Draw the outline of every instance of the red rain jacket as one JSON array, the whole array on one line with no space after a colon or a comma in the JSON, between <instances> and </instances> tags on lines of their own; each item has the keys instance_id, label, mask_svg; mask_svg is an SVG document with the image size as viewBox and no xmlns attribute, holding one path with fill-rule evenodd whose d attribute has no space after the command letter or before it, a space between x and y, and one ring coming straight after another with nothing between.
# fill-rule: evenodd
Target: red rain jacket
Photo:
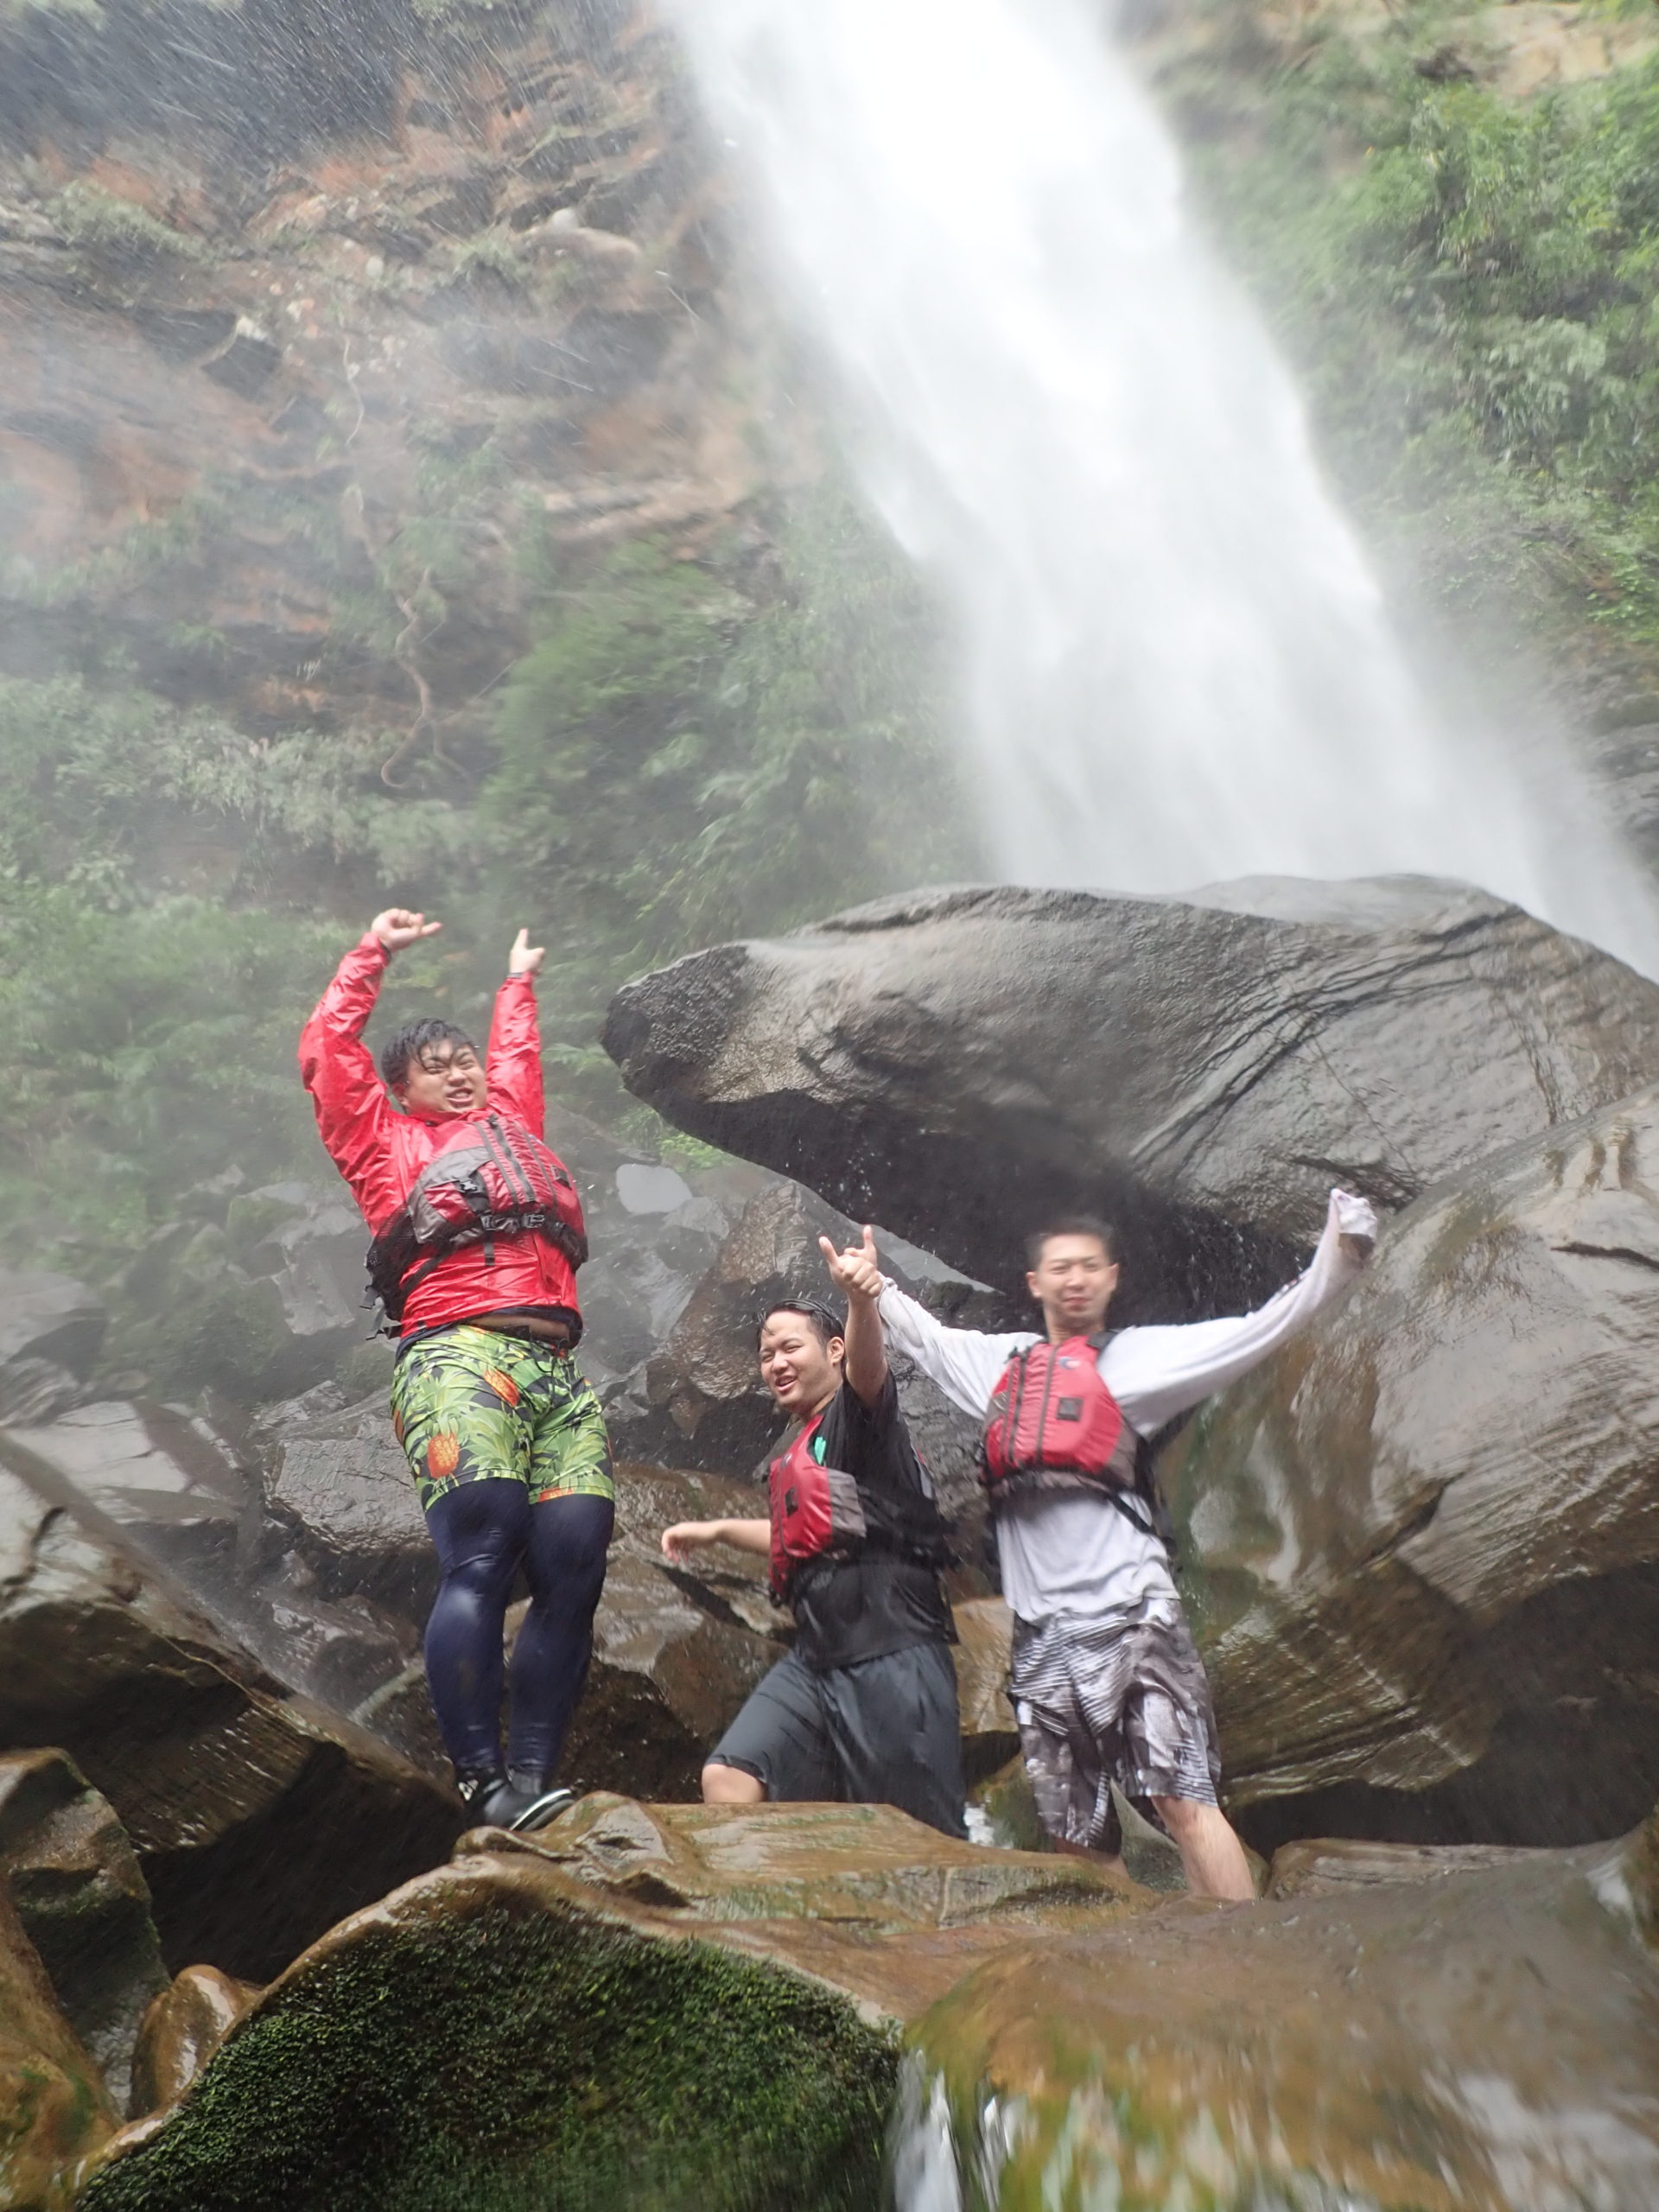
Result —
<instances>
[{"instance_id":1,"label":"red rain jacket","mask_svg":"<svg viewBox=\"0 0 1659 2212\"><path fill-rule=\"evenodd\" d=\"M416 1177L456 1122L477 1116L423 1117L395 1107L360 1037L373 1008L390 956L371 932L347 953L302 1033L299 1054L302 1077L312 1098L322 1142L346 1181L372 1231L378 1233L403 1202ZM404 1335L491 1312L560 1306L575 1317L579 1313L574 1271L557 1246L534 1233L501 1239L494 1246L494 1265L487 1265L481 1245L452 1250L410 1294L402 1324ZM517 1118L538 1137L543 1134L544 1110L538 1026L532 978L510 976L497 993L486 1055L487 1109Z\"/></svg>"}]
</instances>

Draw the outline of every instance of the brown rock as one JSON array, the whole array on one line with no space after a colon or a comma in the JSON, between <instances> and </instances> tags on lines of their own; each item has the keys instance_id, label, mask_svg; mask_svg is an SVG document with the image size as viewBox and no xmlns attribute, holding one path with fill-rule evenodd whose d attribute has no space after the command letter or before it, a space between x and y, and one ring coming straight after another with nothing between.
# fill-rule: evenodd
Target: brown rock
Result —
<instances>
[{"instance_id":1,"label":"brown rock","mask_svg":"<svg viewBox=\"0 0 1659 2212\"><path fill-rule=\"evenodd\" d=\"M923 2066L909 2079L898 2198L941 2166L986 2176L983 2202L1000 2204L1111 2202L1123 2212L1165 2212L1171 2204L1363 2204L1382 2212L1533 2212L1554 2202L1637 2209L1659 2199L1659 1964L1638 1941L1631 1909L1643 1841L1548 1853L1433 1882L1368 1887L1244 1909L1172 1906L1106 1932L1018 1947L979 1969L917 2027Z\"/></svg>"},{"instance_id":2,"label":"brown rock","mask_svg":"<svg viewBox=\"0 0 1659 2212\"><path fill-rule=\"evenodd\" d=\"M170 2106L181 2099L226 2036L260 1993L211 1965L187 1967L155 1997L143 2017L134 2056L130 2112L140 2119Z\"/></svg>"},{"instance_id":3,"label":"brown rock","mask_svg":"<svg viewBox=\"0 0 1659 2212\"><path fill-rule=\"evenodd\" d=\"M95 2066L58 2009L52 1987L3 1887L0 1885L0 2202L22 2212L66 2212L73 2201L72 2166L109 2139L116 2115Z\"/></svg>"},{"instance_id":4,"label":"brown rock","mask_svg":"<svg viewBox=\"0 0 1659 2212\"><path fill-rule=\"evenodd\" d=\"M0 1758L0 1868L22 1923L47 1972L60 2005L101 2074L117 2110L126 2109L134 2044L145 2008L167 1983L148 1890L130 1841L111 1807L59 1750L42 1750Z\"/></svg>"},{"instance_id":5,"label":"brown rock","mask_svg":"<svg viewBox=\"0 0 1659 2212\"><path fill-rule=\"evenodd\" d=\"M1379 1843L1359 1839L1312 1839L1285 1844L1274 1855L1262 1895L1272 1899L1342 1894L1351 1890L1437 1881L1484 1868L1531 1859L1536 1854L1522 1848L1492 1845L1439 1846Z\"/></svg>"},{"instance_id":6,"label":"brown rock","mask_svg":"<svg viewBox=\"0 0 1659 2212\"><path fill-rule=\"evenodd\" d=\"M149 1885L166 1956L177 1964L206 1955L254 1980L267 1978L324 1929L394 1882L443 1856L460 1821L454 1797L358 1729L289 1694L153 1566L139 1567L7 1472L0 1474L0 1525L8 1537L0 1598L0 1743L61 1748L121 1818ZM32 1464L12 1439L0 1445L8 1467Z\"/></svg>"},{"instance_id":7,"label":"brown rock","mask_svg":"<svg viewBox=\"0 0 1659 2212\"><path fill-rule=\"evenodd\" d=\"M1017 1726L1007 1693L1013 1617L1001 1598L956 1602L953 1611L958 1641L954 1649L963 1745L964 1771L969 1789L1006 1765L1020 1749Z\"/></svg>"},{"instance_id":8,"label":"brown rock","mask_svg":"<svg viewBox=\"0 0 1659 2212\"><path fill-rule=\"evenodd\" d=\"M897 2024L982 1959L1039 1927L1109 1923L1142 1902L1080 1862L976 1851L885 1808L829 1806L731 1808L653 1806L601 1796L535 1839L476 1834L454 1860L335 1929L253 2002L183 2103L142 2137L130 2134L86 2190L85 2212L195 2212L204 2200L238 2209L350 2201L368 2172L383 2202L442 2177L452 2202L467 2202L531 2169L543 2202L707 2202L745 2212L783 2203L856 2205L880 2201Z\"/></svg>"},{"instance_id":9,"label":"brown rock","mask_svg":"<svg viewBox=\"0 0 1659 2212\"><path fill-rule=\"evenodd\" d=\"M1624 1831L1659 1792L1659 1389L1649 1351L1659 1328L1659 1094L1652 1090L1484 1162L1443 1184L1395 1223L1351 1298L1203 1414L1163 1456L1163 1474L1186 1530L1191 1590L1217 1702L1232 1806L1260 1848L1301 1835L1358 1834L1403 1841L1566 1845Z\"/></svg>"}]
</instances>

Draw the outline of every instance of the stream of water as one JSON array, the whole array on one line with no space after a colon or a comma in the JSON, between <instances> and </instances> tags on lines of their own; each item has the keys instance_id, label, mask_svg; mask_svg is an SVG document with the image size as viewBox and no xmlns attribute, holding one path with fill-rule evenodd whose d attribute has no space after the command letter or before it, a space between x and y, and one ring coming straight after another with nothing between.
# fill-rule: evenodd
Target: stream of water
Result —
<instances>
[{"instance_id":1,"label":"stream of water","mask_svg":"<svg viewBox=\"0 0 1659 2212\"><path fill-rule=\"evenodd\" d=\"M674 0L707 106L747 179L779 283L838 379L864 489L902 544L938 581L961 639L961 733L989 849L1009 879L1165 892L1248 874L1338 876L1408 870L1472 879L1659 973L1659 931L1639 878L1559 749L1442 727L1411 677L1363 552L1319 476L1299 396L1250 308L1208 253L1185 207L1178 153L1145 91L1086 0Z\"/></svg>"}]
</instances>

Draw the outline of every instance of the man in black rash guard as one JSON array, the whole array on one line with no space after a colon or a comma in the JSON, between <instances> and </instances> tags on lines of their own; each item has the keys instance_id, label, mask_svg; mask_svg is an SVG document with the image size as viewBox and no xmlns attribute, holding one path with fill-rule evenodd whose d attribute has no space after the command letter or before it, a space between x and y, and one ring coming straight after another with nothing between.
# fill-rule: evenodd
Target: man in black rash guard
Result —
<instances>
[{"instance_id":1,"label":"man in black rash guard","mask_svg":"<svg viewBox=\"0 0 1659 2212\"><path fill-rule=\"evenodd\" d=\"M683 1522L664 1532L663 1552L677 1562L701 1547L721 1542L771 1557L773 1597L793 1608L797 1631L793 1649L769 1671L709 1756L701 1777L705 1802L727 1804L833 1800L891 1804L951 1836L966 1835L951 1614L939 1578L949 1554L947 1531L904 1422L885 1351L877 1296L850 1287L857 1253L839 1254L821 1238L831 1276L849 1296L847 1324L813 1304L779 1304L763 1317L758 1337L760 1372L779 1406L801 1423L768 1470L770 1518Z\"/></svg>"}]
</instances>

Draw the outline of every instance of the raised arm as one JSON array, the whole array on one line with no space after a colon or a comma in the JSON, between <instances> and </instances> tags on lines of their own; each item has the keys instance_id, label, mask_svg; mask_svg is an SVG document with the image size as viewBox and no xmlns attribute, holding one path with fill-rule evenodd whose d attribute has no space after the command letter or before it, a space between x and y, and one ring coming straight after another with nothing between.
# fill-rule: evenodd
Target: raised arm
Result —
<instances>
[{"instance_id":1,"label":"raised arm","mask_svg":"<svg viewBox=\"0 0 1659 2212\"><path fill-rule=\"evenodd\" d=\"M529 946L527 929L520 929L509 954L508 975L496 995L486 1056L486 1079L491 1099L506 1107L539 1136L544 1133L544 1103L539 1027L534 982L544 957L544 948Z\"/></svg>"},{"instance_id":2,"label":"raised arm","mask_svg":"<svg viewBox=\"0 0 1659 2212\"><path fill-rule=\"evenodd\" d=\"M407 910L391 909L378 914L361 940L346 956L302 1033L299 1056L302 1079L310 1093L322 1142L350 1187L370 1226L378 1229L395 1208L399 1196L387 1175L387 1135L393 1112L372 1057L361 1040L392 951L434 933L442 926Z\"/></svg>"},{"instance_id":3,"label":"raised arm","mask_svg":"<svg viewBox=\"0 0 1659 2212\"><path fill-rule=\"evenodd\" d=\"M1234 1382L1283 1345L1355 1280L1366 1263L1376 1230L1375 1213L1366 1200L1333 1189L1324 1230L1310 1265L1301 1276L1252 1313L1194 1324L1128 1328L1114 1338L1102 1355L1101 1373L1130 1421L1142 1434L1151 1434L1178 1414Z\"/></svg>"},{"instance_id":4,"label":"raised arm","mask_svg":"<svg viewBox=\"0 0 1659 2212\"><path fill-rule=\"evenodd\" d=\"M918 1302L900 1291L890 1279L883 1278L879 1307L887 1346L920 1368L961 1409L979 1419L986 1414L995 1385L1014 1351L1033 1341L1031 1332L994 1335L947 1327Z\"/></svg>"},{"instance_id":5,"label":"raised arm","mask_svg":"<svg viewBox=\"0 0 1659 2212\"><path fill-rule=\"evenodd\" d=\"M887 1388L888 1370L879 1302L884 1289L871 1227L863 1227L861 1244L839 1253L829 1236L818 1239L832 1280L847 1298L848 1313L845 1337L845 1377L863 1405L873 1411L880 1402Z\"/></svg>"}]
</instances>

